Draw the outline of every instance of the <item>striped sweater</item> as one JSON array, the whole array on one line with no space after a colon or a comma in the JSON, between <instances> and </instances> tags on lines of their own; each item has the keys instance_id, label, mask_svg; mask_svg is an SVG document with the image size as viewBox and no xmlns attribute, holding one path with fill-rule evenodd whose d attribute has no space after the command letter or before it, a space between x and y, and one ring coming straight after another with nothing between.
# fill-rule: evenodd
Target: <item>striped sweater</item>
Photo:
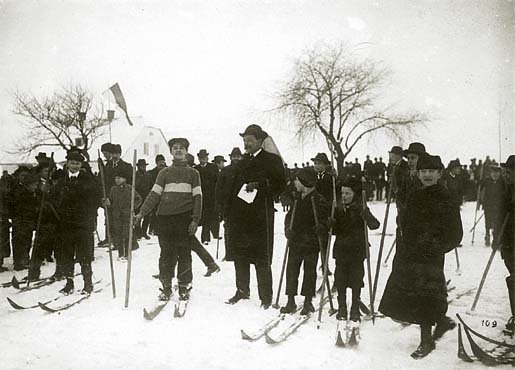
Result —
<instances>
[{"instance_id":1,"label":"striped sweater","mask_svg":"<svg viewBox=\"0 0 515 370\"><path fill-rule=\"evenodd\" d=\"M140 214L144 216L151 212L157 204L158 206L156 215L175 215L191 211L192 213L192 220L198 223L200 218L202 205L202 194L200 180L200 176L197 170L187 167L187 161L174 161L172 165L161 170L158 175L154 186L141 207Z\"/></svg>"}]
</instances>

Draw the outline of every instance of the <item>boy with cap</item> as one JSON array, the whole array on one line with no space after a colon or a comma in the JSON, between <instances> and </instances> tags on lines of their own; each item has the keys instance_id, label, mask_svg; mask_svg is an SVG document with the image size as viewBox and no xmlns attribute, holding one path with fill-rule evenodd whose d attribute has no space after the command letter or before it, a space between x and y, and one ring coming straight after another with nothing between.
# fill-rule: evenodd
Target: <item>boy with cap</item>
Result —
<instances>
[{"instance_id":1,"label":"boy with cap","mask_svg":"<svg viewBox=\"0 0 515 370\"><path fill-rule=\"evenodd\" d=\"M415 191L408 200L403 231L403 239L404 247L398 252L380 304L379 311L395 320L420 325L421 340L419 346L411 355L416 360L428 355L435 347L435 340L439 339L446 332L457 325L445 315L448 309L446 280L444 273L445 254L451 251L460 243L463 233L459 209L448 190L439 183L443 167L439 156L424 155L418 158L417 169L423 188ZM436 327L432 335L432 327L436 322Z\"/></svg>"},{"instance_id":2,"label":"boy with cap","mask_svg":"<svg viewBox=\"0 0 515 370\"><path fill-rule=\"evenodd\" d=\"M132 173L132 165L126 162L121 159L122 150L121 145L117 144L112 144L110 148L111 148L112 153L112 170L113 172L116 168L120 167L124 173L130 173L130 177L127 179L127 183L132 185L133 184ZM114 182L114 178L113 176L113 180Z\"/></svg>"},{"instance_id":3,"label":"boy with cap","mask_svg":"<svg viewBox=\"0 0 515 370\"><path fill-rule=\"evenodd\" d=\"M160 279L163 287L159 296L159 300L169 300L172 294L172 280L176 264L178 261L178 270L179 294L181 300L188 300L192 282L191 259L191 239L195 234L201 214L202 202L202 193L199 172L187 165L186 156L189 146L189 141L184 138L173 138L168 143L173 159L172 165L160 171L153 187L135 218L136 224L157 205L157 210L159 237L161 252L159 261Z\"/></svg>"},{"instance_id":4,"label":"boy with cap","mask_svg":"<svg viewBox=\"0 0 515 370\"><path fill-rule=\"evenodd\" d=\"M289 242L286 276L286 293L288 300L287 305L281 308L281 313L294 313L297 309L295 298L298 292L298 279L303 264L303 279L301 293L304 299L301 315L307 315L315 311L311 300L315 295L316 275L316 269L319 251L327 237L327 222L329 214L329 206L327 200L315 189L317 178L315 171L304 167L297 174L294 180L295 187L300 196L298 197L294 216L293 208L287 214L284 221L285 234ZM289 227L293 216L293 223L292 228ZM318 217L315 221L315 212ZM313 203L316 209L313 208Z\"/></svg>"},{"instance_id":5,"label":"boy with cap","mask_svg":"<svg viewBox=\"0 0 515 370\"><path fill-rule=\"evenodd\" d=\"M83 294L89 294L93 291L91 262L92 258L89 244L95 228L95 219L91 209L101 204L101 190L94 178L81 168L84 158L78 151L68 151L65 174L56 183L57 212L59 217L58 232L61 238L61 253L63 273L67 281L65 286L60 292L70 295L74 289L74 269L75 261L79 262L84 281Z\"/></svg>"},{"instance_id":6,"label":"boy with cap","mask_svg":"<svg viewBox=\"0 0 515 370\"><path fill-rule=\"evenodd\" d=\"M133 173L127 173L127 169L123 167L117 167L114 172L114 178L115 184L110 190L110 196L105 201L106 206L110 208L112 219L112 235L114 247L118 250L118 258L123 261L127 260L129 244L129 240L130 224L131 197L132 191L132 186L127 183L127 179L131 177ZM137 191L135 190L134 209L137 209L143 201ZM135 237L133 238L131 246L132 250L137 249L138 245Z\"/></svg>"},{"instance_id":7,"label":"boy with cap","mask_svg":"<svg viewBox=\"0 0 515 370\"><path fill-rule=\"evenodd\" d=\"M335 284L338 294L338 312L336 318L340 320L348 320L348 313L346 299L346 291L349 287L352 291L352 301L350 313L350 319L355 322L360 321L360 312L359 308L361 289L364 285L363 281L364 275L364 267L363 263L366 257L366 251L364 227L364 222L370 230L377 230L380 225L379 221L373 216L368 207L363 211L362 199L361 195L362 189L361 180L354 178L350 178L341 184L341 203L337 206L334 219L330 220L329 224L333 226L333 233L336 237L333 248L333 257L335 261Z\"/></svg>"}]
</instances>

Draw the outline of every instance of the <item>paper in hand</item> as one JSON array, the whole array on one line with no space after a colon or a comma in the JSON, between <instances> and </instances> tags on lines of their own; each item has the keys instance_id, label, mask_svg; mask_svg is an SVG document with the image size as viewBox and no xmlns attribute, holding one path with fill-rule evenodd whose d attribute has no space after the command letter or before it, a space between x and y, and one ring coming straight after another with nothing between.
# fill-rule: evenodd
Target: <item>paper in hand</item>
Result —
<instances>
[{"instance_id":1,"label":"paper in hand","mask_svg":"<svg viewBox=\"0 0 515 370\"><path fill-rule=\"evenodd\" d=\"M254 191L247 192L246 189L247 184L243 184L238 194L238 197L247 203L250 204L255 200L257 193L257 189L252 190Z\"/></svg>"}]
</instances>

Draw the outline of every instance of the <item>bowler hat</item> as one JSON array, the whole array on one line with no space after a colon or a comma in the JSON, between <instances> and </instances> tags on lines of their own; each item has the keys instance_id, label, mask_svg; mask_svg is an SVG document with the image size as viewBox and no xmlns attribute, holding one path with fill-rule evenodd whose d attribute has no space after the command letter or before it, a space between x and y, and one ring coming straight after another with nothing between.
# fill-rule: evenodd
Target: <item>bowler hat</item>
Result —
<instances>
[{"instance_id":1,"label":"bowler hat","mask_svg":"<svg viewBox=\"0 0 515 370\"><path fill-rule=\"evenodd\" d=\"M264 140L268 135L260 126L255 124L252 124L247 127L243 133L240 133L240 136L253 135L256 139L260 140Z\"/></svg>"},{"instance_id":2,"label":"bowler hat","mask_svg":"<svg viewBox=\"0 0 515 370\"><path fill-rule=\"evenodd\" d=\"M37 156L34 158L37 160L49 160L49 156L48 158L45 152L39 152Z\"/></svg>"},{"instance_id":3,"label":"bowler hat","mask_svg":"<svg viewBox=\"0 0 515 370\"><path fill-rule=\"evenodd\" d=\"M317 153L317 155L313 158L311 158L311 161L320 161L327 165L331 163L330 162L326 154L324 153Z\"/></svg>"},{"instance_id":4,"label":"bowler hat","mask_svg":"<svg viewBox=\"0 0 515 370\"><path fill-rule=\"evenodd\" d=\"M390 149L389 153L398 154L396 155L401 155L401 156L403 155L403 151L402 147L398 146L393 146L391 150Z\"/></svg>"},{"instance_id":5,"label":"bowler hat","mask_svg":"<svg viewBox=\"0 0 515 370\"><path fill-rule=\"evenodd\" d=\"M197 153L197 157L202 158L206 157L210 154L205 150L207 149L202 149Z\"/></svg>"},{"instance_id":6,"label":"bowler hat","mask_svg":"<svg viewBox=\"0 0 515 370\"><path fill-rule=\"evenodd\" d=\"M440 156L434 155L425 154L420 157L417 162L417 170L430 169L438 170L442 170L443 168L443 164L442 164Z\"/></svg>"},{"instance_id":7,"label":"bowler hat","mask_svg":"<svg viewBox=\"0 0 515 370\"><path fill-rule=\"evenodd\" d=\"M145 159L138 159L137 164L137 166L148 165L148 164Z\"/></svg>"},{"instance_id":8,"label":"bowler hat","mask_svg":"<svg viewBox=\"0 0 515 370\"><path fill-rule=\"evenodd\" d=\"M173 138L168 141L168 146L171 147L175 144L178 143L179 143L183 144L186 149L188 149L190 144L188 140L185 138Z\"/></svg>"},{"instance_id":9,"label":"bowler hat","mask_svg":"<svg viewBox=\"0 0 515 370\"><path fill-rule=\"evenodd\" d=\"M403 154L406 158L408 154L414 154L421 155L426 153L426 151L425 147L422 143L416 142L414 142L409 145L408 149L404 150L403 153Z\"/></svg>"},{"instance_id":10,"label":"bowler hat","mask_svg":"<svg viewBox=\"0 0 515 370\"><path fill-rule=\"evenodd\" d=\"M216 155L212 161L213 162L215 163L226 162L226 161L223 156L219 155Z\"/></svg>"},{"instance_id":11,"label":"bowler hat","mask_svg":"<svg viewBox=\"0 0 515 370\"><path fill-rule=\"evenodd\" d=\"M501 166L505 168L514 169L515 169L515 155L510 155L507 159L505 163L501 163Z\"/></svg>"},{"instance_id":12,"label":"bowler hat","mask_svg":"<svg viewBox=\"0 0 515 370\"><path fill-rule=\"evenodd\" d=\"M313 187L316 185L317 179L317 175L314 169L305 167L307 168L302 168L297 172L296 176L298 179L304 186L309 187Z\"/></svg>"},{"instance_id":13,"label":"bowler hat","mask_svg":"<svg viewBox=\"0 0 515 370\"><path fill-rule=\"evenodd\" d=\"M66 158L67 160L84 161L84 158L82 154L81 153L74 150L69 150L67 153Z\"/></svg>"},{"instance_id":14,"label":"bowler hat","mask_svg":"<svg viewBox=\"0 0 515 370\"><path fill-rule=\"evenodd\" d=\"M229 157L236 155L242 156L243 155L240 149L238 148L240 147L234 147L229 155Z\"/></svg>"}]
</instances>

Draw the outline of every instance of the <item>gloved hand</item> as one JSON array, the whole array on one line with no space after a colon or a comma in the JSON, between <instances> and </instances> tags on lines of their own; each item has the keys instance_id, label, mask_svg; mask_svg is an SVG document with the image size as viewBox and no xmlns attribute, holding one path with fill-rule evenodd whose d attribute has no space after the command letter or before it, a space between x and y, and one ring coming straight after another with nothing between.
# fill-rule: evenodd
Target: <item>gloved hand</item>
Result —
<instances>
[{"instance_id":1,"label":"gloved hand","mask_svg":"<svg viewBox=\"0 0 515 370\"><path fill-rule=\"evenodd\" d=\"M190 235L194 235L196 232L198 227L198 223L197 222L192 220L188 228L188 234Z\"/></svg>"},{"instance_id":2,"label":"gloved hand","mask_svg":"<svg viewBox=\"0 0 515 370\"><path fill-rule=\"evenodd\" d=\"M259 183L257 181L253 181L248 183L245 190L248 192L251 192L255 190L259 189Z\"/></svg>"}]
</instances>

